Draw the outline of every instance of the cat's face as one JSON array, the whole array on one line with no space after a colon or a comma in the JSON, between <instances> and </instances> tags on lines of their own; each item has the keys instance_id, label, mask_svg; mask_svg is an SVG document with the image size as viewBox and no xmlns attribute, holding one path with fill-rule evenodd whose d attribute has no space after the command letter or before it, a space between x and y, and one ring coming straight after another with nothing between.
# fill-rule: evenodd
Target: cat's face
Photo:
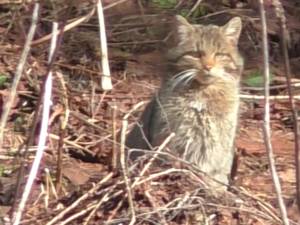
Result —
<instances>
[{"instance_id":1,"label":"cat's face","mask_svg":"<svg viewBox=\"0 0 300 225\"><path fill-rule=\"evenodd\" d=\"M243 60L239 54L237 46L242 26L241 23L241 19L238 17L231 19L228 23L223 26L207 25L191 25L181 16L176 16L177 28L177 34L178 43L176 47L170 50L170 58L176 66L178 73L173 77L176 85L182 83L187 84L194 80L198 81L201 84L208 84L212 82L216 79L233 79L238 80L243 66Z\"/></svg>"}]
</instances>

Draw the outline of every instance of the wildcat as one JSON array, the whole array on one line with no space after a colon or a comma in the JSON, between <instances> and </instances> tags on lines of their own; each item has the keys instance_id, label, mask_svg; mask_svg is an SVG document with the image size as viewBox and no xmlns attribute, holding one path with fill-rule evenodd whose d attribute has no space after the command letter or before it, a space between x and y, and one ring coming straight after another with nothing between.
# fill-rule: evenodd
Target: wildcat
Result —
<instances>
[{"instance_id":1,"label":"wildcat","mask_svg":"<svg viewBox=\"0 0 300 225\"><path fill-rule=\"evenodd\" d=\"M175 35L177 39L177 45L168 51L168 60L170 65L169 72L159 91L146 108L140 120L139 125L136 125L128 136L126 144L128 148L148 149L152 146L159 146L170 133L174 131L175 135L168 145L169 149L177 156L194 164L201 170L216 180L223 183L228 184L228 177L231 171L234 155L234 140L237 126L239 102L239 82L243 67L243 60L238 51L238 42L242 27L241 21L239 17L232 18L225 26L207 25L192 25L184 17L176 16L176 28ZM140 154L132 152L132 158L136 158Z\"/></svg>"}]
</instances>

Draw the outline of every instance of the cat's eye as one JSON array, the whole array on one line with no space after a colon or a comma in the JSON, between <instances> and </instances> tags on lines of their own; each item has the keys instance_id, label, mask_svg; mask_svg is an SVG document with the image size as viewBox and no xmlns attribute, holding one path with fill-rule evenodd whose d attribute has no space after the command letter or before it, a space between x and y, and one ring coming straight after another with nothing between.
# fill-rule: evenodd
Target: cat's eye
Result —
<instances>
[{"instance_id":1,"label":"cat's eye","mask_svg":"<svg viewBox=\"0 0 300 225\"><path fill-rule=\"evenodd\" d=\"M189 56L196 58L200 58L204 56L205 56L205 52L203 51L192 51L188 52L184 55Z\"/></svg>"},{"instance_id":2,"label":"cat's eye","mask_svg":"<svg viewBox=\"0 0 300 225\"><path fill-rule=\"evenodd\" d=\"M226 53L216 53L215 56L215 58L223 60L230 60L231 58L230 54Z\"/></svg>"}]
</instances>

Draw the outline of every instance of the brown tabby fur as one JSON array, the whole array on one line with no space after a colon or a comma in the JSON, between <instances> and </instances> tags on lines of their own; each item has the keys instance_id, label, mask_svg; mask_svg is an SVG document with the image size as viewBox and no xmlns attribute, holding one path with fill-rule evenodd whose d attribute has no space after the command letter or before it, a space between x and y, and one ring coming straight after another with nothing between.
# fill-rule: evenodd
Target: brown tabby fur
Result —
<instances>
[{"instance_id":1,"label":"brown tabby fur","mask_svg":"<svg viewBox=\"0 0 300 225\"><path fill-rule=\"evenodd\" d=\"M140 120L141 126L136 125L127 138L127 146L131 148L150 149L149 144L154 147L159 145L173 131L176 135L167 146L173 153L195 165L206 174L223 183L227 184L234 157L234 140L237 126L239 102L239 80L243 67L243 61L238 51L237 45L241 30L241 18L235 17L223 26L207 25L191 25L182 16L176 16L177 28L175 34L178 40L177 45L169 50L168 57L171 67L169 71L171 75L163 83L159 91L146 108ZM137 157L139 153L133 153L133 158Z\"/></svg>"}]
</instances>

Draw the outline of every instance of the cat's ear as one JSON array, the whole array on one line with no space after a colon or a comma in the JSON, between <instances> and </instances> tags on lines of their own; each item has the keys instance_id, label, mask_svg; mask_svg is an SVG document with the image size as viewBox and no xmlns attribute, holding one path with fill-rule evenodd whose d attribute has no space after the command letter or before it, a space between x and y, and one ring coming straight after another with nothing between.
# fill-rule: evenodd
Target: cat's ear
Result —
<instances>
[{"instance_id":1,"label":"cat's ear","mask_svg":"<svg viewBox=\"0 0 300 225\"><path fill-rule=\"evenodd\" d=\"M227 38L231 43L236 45L238 42L242 28L242 22L240 18L241 17L234 17L226 24L222 27L223 30L225 35Z\"/></svg>"},{"instance_id":2,"label":"cat's ear","mask_svg":"<svg viewBox=\"0 0 300 225\"><path fill-rule=\"evenodd\" d=\"M181 40L185 40L186 38L190 37L190 36L194 29L192 25L183 17L179 15L178 14L175 18L175 21L177 33L179 35L179 39Z\"/></svg>"}]
</instances>

